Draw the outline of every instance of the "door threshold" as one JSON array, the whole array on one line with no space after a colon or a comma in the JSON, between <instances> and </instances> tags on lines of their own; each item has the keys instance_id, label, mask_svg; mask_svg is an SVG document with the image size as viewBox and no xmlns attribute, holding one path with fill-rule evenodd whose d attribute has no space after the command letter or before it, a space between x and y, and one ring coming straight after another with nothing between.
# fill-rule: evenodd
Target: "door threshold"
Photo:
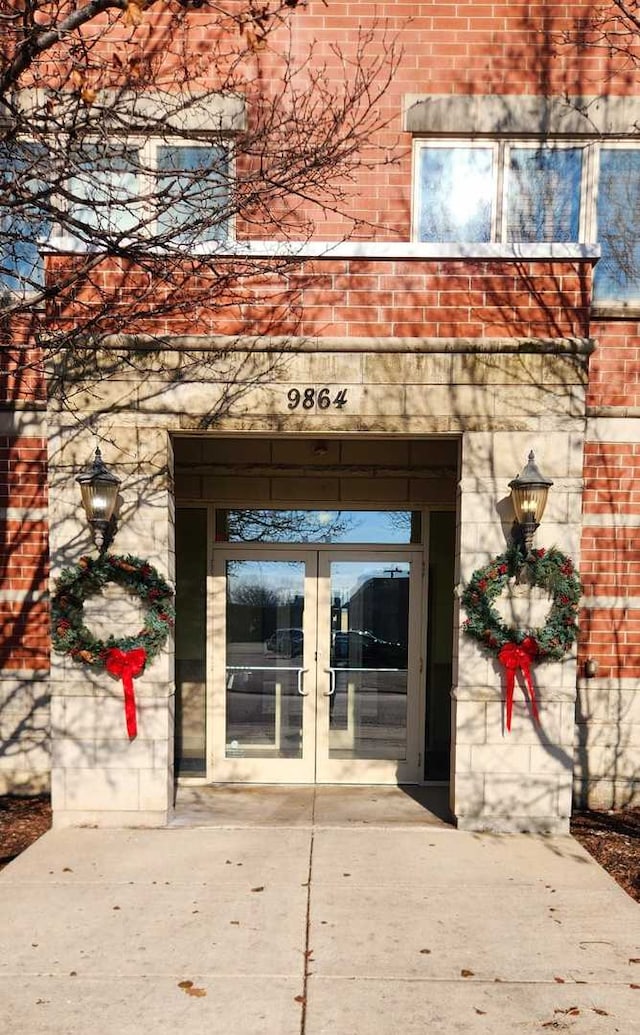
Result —
<instances>
[{"instance_id":1,"label":"door threshold","mask_svg":"<svg viewBox=\"0 0 640 1035\"><path fill-rule=\"evenodd\" d=\"M448 804L448 786L403 785L397 786L243 784L187 785L181 781L177 788L174 814L170 825L174 827L217 827L232 828L275 827L356 828L448 827L453 824Z\"/></svg>"}]
</instances>

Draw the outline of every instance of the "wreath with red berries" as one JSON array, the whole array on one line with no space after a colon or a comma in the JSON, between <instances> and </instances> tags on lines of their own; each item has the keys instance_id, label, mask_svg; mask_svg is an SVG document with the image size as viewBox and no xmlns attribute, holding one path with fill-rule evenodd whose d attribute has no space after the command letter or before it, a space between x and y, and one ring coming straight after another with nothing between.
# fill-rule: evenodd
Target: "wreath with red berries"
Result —
<instances>
[{"instance_id":1,"label":"wreath with red berries","mask_svg":"<svg viewBox=\"0 0 640 1035\"><path fill-rule=\"evenodd\" d=\"M535 641L535 655L537 660L561 660L576 640L578 631L577 618L581 587L572 559L557 549L534 549L526 556L514 546L473 573L461 596L461 603L468 617L462 626L466 633L479 642L482 648L495 656L508 644L519 645ZM515 629L504 622L494 604L511 578L546 590L552 599L544 627Z\"/></svg>"},{"instance_id":2,"label":"wreath with red berries","mask_svg":"<svg viewBox=\"0 0 640 1035\"><path fill-rule=\"evenodd\" d=\"M105 668L111 651L118 650L125 652L143 648L147 662L153 660L164 646L175 619L174 596L173 590L155 568L146 561L131 555L106 554L97 558L81 557L77 565L63 570L57 582L51 608L52 634L53 648L97 669ZM104 640L97 639L84 623L84 602L88 598L99 594L107 583L116 583L141 601L145 611L145 619L142 629L132 635L119 638L111 636Z\"/></svg>"}]
</instances>

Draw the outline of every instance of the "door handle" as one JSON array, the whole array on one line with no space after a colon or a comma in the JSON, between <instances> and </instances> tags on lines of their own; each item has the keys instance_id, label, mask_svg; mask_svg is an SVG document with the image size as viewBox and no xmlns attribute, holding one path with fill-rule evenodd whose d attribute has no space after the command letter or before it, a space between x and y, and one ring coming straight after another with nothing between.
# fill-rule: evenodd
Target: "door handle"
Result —
<instances>
[{"instance_id":1,"label":"door handle","mask_svg":"<svg viewBox=\"0 0 640 1035\"><path fill-rule=\"evenodd\" d=\"M306 668L299 668L297 675L297 691L300 696L309 696L309 691L305 691L303 688L303 675L310 670Z\"/></svg>"},{"instance_id":2,"label":"door handle","mask_svg":"<svg viewBox=\"0 0 640 1035\"><path fill-rule=\"evenodd\" d=\"M331 667L324 670L330 677L329 682L330 689L323 696L331 697L335 692L336 687L335 684L335 670Z\"/></svg>"}]
</instances>

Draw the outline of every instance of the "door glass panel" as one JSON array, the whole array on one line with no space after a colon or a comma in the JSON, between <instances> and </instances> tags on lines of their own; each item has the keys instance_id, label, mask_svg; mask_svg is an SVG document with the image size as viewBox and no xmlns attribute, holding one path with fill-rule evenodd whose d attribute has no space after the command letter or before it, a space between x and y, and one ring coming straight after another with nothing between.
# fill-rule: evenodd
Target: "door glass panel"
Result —
<instances>
[{"instance_id":1,"label":"door glass panel","mask_svg":"<svg viewBox=\"0 0 640 1035\"><path fill-rule=\"evenodd\" d=\"M216 542L315 543L405 544L419 543L421 539L421 513L408 511L252 510L216 510Z\"/></svg>"},{"instance_id":2,"label":"door glass panel","mask_svg":"<svg viewBox=\"0 0 640 1035\"><path fill-rule=\"evenodd\" d=\"M404 760L406 756L409 584L410 562L338 561L330 564L331 634L330 667L329 757L337 759L381 759Z\"/></svg>"},{"instance_id":3,"label":"door glass panel","mask_svg":"<svg viewBox=\"0 0 640 1035\"><path fill-rule=\"evenodd\" d=\"M303 625L305 563L300 561L232 560L226 563L226 724L225 749L226 757L281 758L302 758Z\"/></svg>"}]
</instances>

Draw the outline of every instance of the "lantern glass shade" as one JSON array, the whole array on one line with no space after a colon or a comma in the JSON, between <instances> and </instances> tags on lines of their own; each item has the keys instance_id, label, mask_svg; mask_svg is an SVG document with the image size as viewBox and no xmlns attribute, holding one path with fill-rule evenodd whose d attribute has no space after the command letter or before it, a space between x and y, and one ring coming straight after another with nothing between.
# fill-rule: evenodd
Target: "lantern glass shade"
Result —
<instances>
[{"instance_id":1,"label":"lantern glass shade","mask_svg":"<svg viewBox=\"0 0 640 1035\"><path fill-rule=\"evenodd\" d=\"M521 474L509 483L511 490L513 505L517 522L524 526L538 525L542 518L546 506L549 489L553 482L542 474L536 465L534 452L530 451L527 463Z\"/></svg>"},{"instance_id":2,"label":"lantern glass shade","mask_svg":"<svg viewBox=\"0 0 640 1035\"><path fill-rule=\"evenodd\" d=\"M512 487L512 500L516 518L519 524L540 523L546 506L548 494L548 486L528 486Z\"/></svg>"},{"instance_id":3,"label":"lantern glass shade","mask_svg":"<svg viewBox=\"0 0 640 1035\"><path fill-rule=\"evenodd\" d=\"M114 514L118 492L118 484L97 480L80 485L81 497L87 518L90 522L99 521L108 522Z\"/></svg>"},{"instance_id":4,"label":"lantern glass shade","mask_svg":"<svg viewBox=\"0 0 640 1035\"><path fill-rule=\"evenodd\" d=\"M80 486L82 502L88 519L90 523L103 525L108 523L114 515L120 483L120 479L109 471L103 461L99 448L97 447L92 465L79 475L76 480Z\"/></svg>"}]
</instances>

